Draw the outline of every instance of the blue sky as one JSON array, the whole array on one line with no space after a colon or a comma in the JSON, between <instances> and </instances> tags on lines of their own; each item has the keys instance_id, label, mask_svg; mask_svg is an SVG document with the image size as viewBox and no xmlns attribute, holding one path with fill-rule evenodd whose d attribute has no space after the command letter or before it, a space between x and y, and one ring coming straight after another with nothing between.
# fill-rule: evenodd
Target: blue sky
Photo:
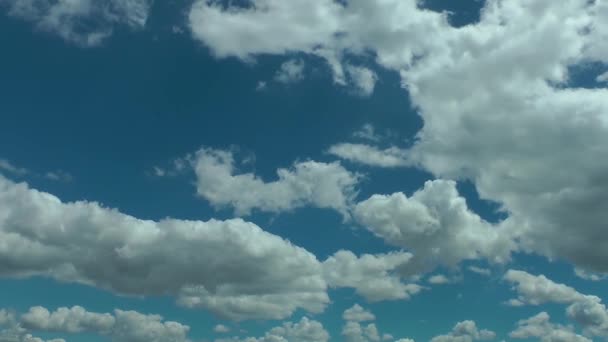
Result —
<instances>
[{"instance_id":1,"label":"blue sky","mask_svg":"<svg viewBox=\"0 0 608 342\"><path fill-rule=\"evenodd\" d=\"M230 1L72 0L0 0L2 49L0 76L0 341L210 341L221 342L434 341L602 341L608 339L605 276L608 272L607 193L608 111L608 5L602 1L567 0L562 3L546 0L397 1L269 0Z\"/></svg>"}]
</instances>

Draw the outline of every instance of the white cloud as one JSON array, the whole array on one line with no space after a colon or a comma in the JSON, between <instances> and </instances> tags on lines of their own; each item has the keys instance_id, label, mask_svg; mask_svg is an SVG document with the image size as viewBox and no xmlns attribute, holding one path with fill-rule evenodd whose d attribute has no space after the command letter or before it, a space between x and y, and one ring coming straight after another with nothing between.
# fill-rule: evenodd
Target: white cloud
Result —
<instances>
[{"instance_id":1,"label":"white cloud","mask_svg":"<svg viewBox=\"0 0 608 342\"><path fill-rule=\"evenodd\" d=\"M415 273L429 270L438 265L454 267L463 260L487 259L492 262L505 262L509 260L511 251L516 247L507 233L501 227L493 226L468 209L465 199L458 194L455 182L442 180L427 181L423 188L409 197L402 193L397 193L388 196L376 195L358 204L355 209L355 219L389 244L409 249L414 255L408 267Z\"/></svg>"},{"instance_id":2,"label":"white cloud","mask_svg":"<svg viewBox=\"0 0 608 342\"><path fill-rule=\"evenodd\" d=\"M440 274L437 274L430 277L429 276L428 282L431 284L438 285L447 284L451 282L449 278L448 278L444 275Z\"/></svg>"},{"instance_id":3,"label":"white cloud","mask_svg":"<svg viewBox=\"0 0 608 342\"><path fill-rule=\"evenodd\" d=\"M356 292L367 300L372 302L388 300L408 299L422 290L421 286L404 282L399 275L397 270L407 264L412 257L410 253L398 252L374 255L366 254L359 257L349 251L340 250L323 262L324 277L329 286L336 288L346 287L354 288Z\"/></svg>"},{"instance_id":4,"label":"white cloud","mask_svg":"<svg viewBox=\"0 0 608 342\"><path fill-rule=\"evenodd\" d=\"M0 159L0 170L19 176L23 176L29 173L30 171L24 168L23 168L16 166L9 161L5 159Z\"/></svg>"},{"instance_id":5,"label":"white cloud","mask_svg":"<svg viewBox=\"0 0 608 342\"><path fill-rule=\"evenodd\" d=\"M473 181L481 197L501 204L509 216L508 230L521 241L522 250L571 261L581 268L601 272L608 272L608 249L600 247L608 242L608 234L604 228L608 213L600 204L608 200L607 161L604 157L608 152L608 89L568 89L568 66L591 61L606 61L608 41L608 4L604 1L493 0L486 1L479 21L459 28L450 26L447 15L419 8L416 0L363 1L355 0L344 3L328 0L308 1L253 0L248 8L223 7L217 3L198 0L190 11L190 24L195 38L207 45L217 56L236 56L244 59L260 54L306 53L326 58L337 80L344 79L345 56L373 57L381 67L400 72L413 104L425 123L409 153L410 159L439 178Z\"/></svg>"},{"instance_id":6,"label":"white cloud","mask_svg":"<svg viewBox=\"0 0 608 342\"><path fill-rule=\"evenodd\" d=\"M377 342L381 340L376 326L373 322L363 327L359 322L351 321L347 321L344 326L342 330L342 337L343 335L346 342Z\"/></svg>"},{"instance_id":7,"label":"white cloud","mask_svg":"<svg viewBox=\"0 0 608 342\"><path fill-rule=\"evenodd\" d=\"M0 4L8 4L9 14L33 22L37 29L53 33L70 42L83 46L93 46L98 45L106 38L112 34L113 27L119 24L134 28L141 28L145 26L151 6L152 0L105 0L101 1L89 0L0 0Z\"/></svg>"},{"instance_id":8,"label":"white cloud","mask_svg":"<svg viewBox=\"0 0 608 342\"><path fill-rule=\"evenodd\" d=\"M540 305L546 303L553 303L568 304L566 311L567 317L581 325L586 333L597 336L608 337L608 311L599 297L591 295L584 295L573 288L565 285L556 283L542 275L537 276L521 271L510 270L505 274L504 279L509 282L515 283L514 288L518 294L517 299L510 300L510 304L519 306L524 305ZM542 316L547 323L548 321L548 316Z\"/></svg>"},{"instance_id":9,"label":"white cloud","mask_svg":"<svg viewBox=\"0 0 608 342\"><path fill-rule=\"evenodd\" d=\"M351 308L345 310L342 316L344 320L358 322L371 321L375 320L374 314L367 310L366 310L358 304L354 304Z\"/></svg>"},{"instance_id":10,"label":"white cloud","mask_svg":"<svg viewBox=\"0 0 608 342\"><path fill-rule=\"evenodd\" d=\"M230 332L230 328L224 325L220 324L219 324L215 326L213 330L216 333L226 333Z\"/></svg>"},{"instance_id":11,"label":"white cloud","mask_svg":"<svg viewBox=\"0 0 608 342\"><path fill-rule=\"evenodd\" d=\"M15 313L8 311L5 309L0 309L0 341L5 342L45 342L43 339L36 337L32 336L27 329L24 328L20 325ZM65 342L65 340L60 338L55 338L57 339L45 340L48 342Z\"/></svg>"},{"instance_id":12,"label":"white cloud","mask_svg":"<svg viewBox=\"0 0 608 342\"><path fill-rule=\"evenodd\" d=\"M580 278L592 281L600 281L606 278L606 274L599 274L591 272L582 269L576 268L574 270L575 275Z\"/></svg>"},{"instance_id":13,"label":"white cloud","mask_svg":"<svg viewBox=\"0 0 608 342\"><path fill-rule=\"evenodd\" d=\"M518 294L518 298L510 301L511 304L520 305L539 305L550 302L553 303L561 303L566 304L578 301L584 300L585 296L577 291L573 288L565 285L556 283L547 278L543 275L535 276L526 272L517 270L508 270L504 276L504 280L513 284L513 288Z\"/></svg>"},{"instance_id":14,"label":"white cloud","mask_svg":"<svg viewBox=\"0 0 608 342\"><path fill-rule=\"evenodd\" d=\"M292 59L285 62L281 65L274 78L278 82L286 84L295 83L303 80L304 76L304 72L305 64L303 60L299 59Z\"/></svg>"},{"instance_id":15,"label":"white cloud","mask_svg":"<svg viewBox=\"0 0 608 342\"><path fill-rule=\"evenodd\" d=\"M266 182L252 173L237 173L234 157L231 151L218 150L203 148L197 152L192 161L197 177L197 186L198 194L217 207L233 207L237 215L249 215L253 209L269 212L277 212L288 211L305 206L334 209L340 212L345 218L349 217L349 209L357 193L355 187L362 176L350 172L336 162L326 163L311 161L297 162L289 169L282 168L277 170L278 180Z\"/></svg>"},{"instance_id":16,"label":"white cloud","mask_svg":"<svg viewBox=\"0 0 608 342\"><path fill-rule=\"evenodd\" d=\"M375 129L373 125L369 123L365 124L358 130L353 133L353 137L357 138L374 142L378 142L383 139L382 138L381 136L377 134Z\"/></svg>"},{"instance_id":17,"label":"white cloud","mask_svg":"<svg viewBox=\"0 0 608 342\"><path fill-rule=\"evenodd\" d=\"M206 222L169 219L159 221L141 220L101 206L97 203L82 201L65 204L53 195L31 189L25 183L17 184L0 176L0 277L26 277L39 276L50 277L65 282L77 282L128 295L174 295L182 306L205 308L221 316L237 320L254 318L279 319L286 317L299 308L314 312L322 311L328 301L321 263L309 252L263 230L251 223L238 219L224 221L212 220Z\"/></svg>"},{"instance_id":18,"label":"white cloud","mask_svg":"<svg viewBox=\"0 0 608 342\"><path fill-rule=\"evenodd\" d=\"M474 321L467 320L457 323L449 334L437 336L431 339L431 342L467 342L487 340L493 340L497 335L493 332L485 329L479 330L476 325Z\"/></svg>"},{"instance_id":19,"label":"white cloud","mask_svg":"<svg viewBox=\"0 0 608 342\"><path fill-rule=\"evenodd\" d=\"M20 317L24 327L30 330L67 333L90 333L110 337L113 342L163 342L169 341L178 342L186 342L190 341L187 337L190 328L180 323L171 321L164 321L160 315L147 315L132 311L115 310L113 314L88 312L82 307L77 306L70 308L59 308L51 313L48 309L41 307L34 307Z\"/></svg>"},{"instance_id":20,"label":"white cloud","mask_svg":"<svg viewBox=\"0 0 608 342\"><path fill-rule=\"evenodd\" d=\"M362 96L371 96L374 90L378 77L375 72L365 67L355 66L351 65L347 65L346 68L347 73L351 81L354 86L357 93Z\"/></svg>"},{"instance_id":21,"label":"white cloud","mask_svg":"<svg viewBox=\"0 0 608 342\"><path fill-rule=\"evenodd\" d=\"M596 82L601 83L603 83L608 82L608 72L606 72L602 74L598 76L597 75Z\"/></svg>"},{"instance_id":22,"label":"white cloud","mask_svg":"<svg viewBox=\"0 0 608 342\"><path fill-rule=\"evenodd\" d=\"M491 270L489 269L479 267L475 266L469 266L468 269L469 271L482 275L486 276L490 276L491 274Z\"/></svg>"},{"instance_id":23,"label":"white cloud","mask_svg":"<svg viewBox=\"0 0 608 342\"><path fill-rule=\"evenodd\" d=\"M543 342L591 342L592 340L577 334L574 332L572 327L559 325L554 324L550 322L550 316L545 312L541 312L541 313L528 319L519 321L516 329L509 334L510 337L516 339L525 339L536 338Z\"/></svg>"},{"instance_id":24,"label":"white cloud","mask_svg":"<svg viewBox=\"0 0 608 342\"><path fill-rule=\"evenodd\" d=\"M332 146L329 148L328 153L349 161L365 165L388 168L410 166L413 164L408 160L407 151L394 146L384 149L380 149L374 146L363 144L341 143Z\"/></svg>"},{"instance_id":25,"label":"white cloud","mask_svg":"<svg viewBox=\"0 0 608 342\"><path fill-rule=\"evenodd\" d=\"M298 323L286 322L281 325L270 330L262 337L258 338L250 337L242 339L237 337L229 338L216 339L215 342L325 342L329 341L330 336L323 326L320 322L303 317Z\"/></svg>"}]
</instances>

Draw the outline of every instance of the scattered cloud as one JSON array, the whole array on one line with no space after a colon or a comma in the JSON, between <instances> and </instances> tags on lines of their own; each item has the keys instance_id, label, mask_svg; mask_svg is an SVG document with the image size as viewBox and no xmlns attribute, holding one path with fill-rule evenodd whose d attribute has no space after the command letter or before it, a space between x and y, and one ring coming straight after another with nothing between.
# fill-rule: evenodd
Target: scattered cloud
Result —
<instances>
[{"instance_id":1,"label":"scattered cloud","mask_svg":"<svg viewBox=\"0 0 608 342\"><path fill-rule=\"evenodd\" d=\"M358 304L354 304L351 308L345 310L342 316L344 320L358 322L371 321L375 320L375 315L369 311L365 309Z\"/></svg>"},{"instance_id":2,"label":"scattered cloud","mask_svg":"<svg viewBox=\"0 0 608 342\"><path fill-rule=\"evenodd\" d=\"M366 123L358 130L353 133L353 137L373 142L380 142L383 138L382 136L377 133L375 128L372 124Z\"/></svg>"},{"instance_id":3,"label":"scattered cloud","mask_svg":"<svg viewBox=\"0 0 608 342\"><path fill-rule=\"evenodd\" d=\"M281 65L274 78L275 81L285 84L289 84L298 82L304 79L304 72L305 64L303 60L299 59L292 59L285 62Z\"/></svg>"},{"instance_id":4,"label":"scattered cloud","mask_svg":"<svg viewBox=\"0 0 608 342\"><path fill-rule=\"evenodd\" d=\"M349 211L357 194L356 186L362 176L348 171L337 162L327 163L311 161L297 162L289 169L282 168L277 170L278 180L266 182L254 174L250 173L238 173L235 164L233 153L229 151L203 148L192 157L192 164L197 177L197 189L198 195L204 198L217 207L232 207L237 215L249 215L253 209L268 212L277 212L289 211L305 206L333 209L339 212L347 219L350 215Z\"/></svg>"},{"instance_id":5,"label":"scattered cloud","mask_svg":"<svg viewBox=\"0 0 608 342\"><path fill-rule=\"evenodd\" d=\"M286 322L281 325L270 330L262 337L258 338L253 337L243 338L236 337L228 338L216 339L215 342L325 342L329 341L330 337L329 333L324 328L320 322L303 317L298 323Z\"/></svg>"},{"instance_id":6,"label":"scattered cloud","mask_svg":"<svg viewBox=\"0 0 608 342\"><path fill-rule=\"evenodd\" d=\"M573 327L554 324L550 322L550 316L546 312L542 312L528 319L519 321L516 329L509 334L509 337L516 339L527 339L536 338L543 342L591 342L592 340L575 333Z\"/></svg>"},{"instance_id":7,"label":"scattered cloud","mask_svg":"<svg viewBox=\"0 0 608 342\"><path fill-rule=\"evenodd\" d=\"M475 321L468 320L457 323L449 334L437 336L431 339L431 342L468 342L490 340L494 339L497 335L493 332L485 329L479 330L477 327Z\"/></svg>"},{"instance_id":8,"label":"scattered cloud","mask_svg":"<svg viewBox=\"0 0 608 342\"><path fill-rule=\"evenodd\" d=\"M349 76L357 94L365 97L370 96L373 94L376 83L378 81L378 77L375 72L368 68L359 66L347 65L346 68L347 73Z\"/></svg>"},{"instance_id":9,"label":"scattered cloud","mask_svg":"<svg viewBox=\"0 0 608 342\"><path fill-rule=\"evenodd\" d=\"M422 287L416 284L406 283L400 276L397 271L409 262L413 255L403 252L397 252L375 255L367 254L357 257L353 252L341 250L323 262L323 270L325 279L329 286L336 288L354 288L356 292L367 300L373 302L388 300L408 299L421 291Z\"/></svg>"},{"instance_id":10,"label":"scattered cloud","mask_svg":"<svg viewBox=\"0 0 608 342\"><path fill-rule=\"evenodd\" d=\"M345 143L342 143L331 146L327 152L347 161L370 166L389 168L398 167L412 166L412 162L408 160L407 151L394 146L384 149L380 149L374 146L363 144Z\"/></svg>"},{"instance_id":11,"label":"scattered cloud","mask_svg":"<svg viewBox=\"0 0 608 342\"><path fill-rule=\"evenodd\" d=\"M102 336L107 336L114 342L164 342L168 341L181 342L186 342L190 341L187 337L190 328L180 323L171 321L164 321L160 315L147 315L134 311L114 310L114 314L88 312L84 308L77 306L70 308L63 307L51 312L46 308L38 306L32 308L26 313L21 316L21 322L24 327L30 330L49 332L70 333L90 333Z\"/></svg>"},{"instance_id":12,"label":"scattered cloud","mask_svg":"<svg viewBox=\"0 0 608 342\"><path fill-rule=\"evenodd\" d=\"M438 285L448 284L452 281L444 275L440 274L436 274L438 275L434 275L428 278L428 282L431 284Z\"/></svg>"},{"instance_id":13,"label":"scattered cloud","mask_svg":"<svg viewBox=\"0 0 608 342\"><path fill-rule=\"evenodd\" d=\"M490 276L491 274L491 270L486 268L483 268L475 266L469 266L468 269L470 271L474 273L475 273L486 276Z\"/></svg>"},{"instance_id":14,"label":"scattered cloud","mask_svg":"<svg viewBox=\"0 0 608 342\"><path fill-rule=\"evenodd\" d=\"M219 324L215 326L213 330L216 333L226 333L230 332L230 328L224 325L220 324Z\"/></svg>"},{"instance_id":15,"label":"scattered cloud","mask_svg":"<svg viewBox=\"0 0 608 342\"><path fill-rule=\"evenodd\" d=\"M591 295L586 295L579 292L573 288L563 284L556 283L542 275L536 276L523 271L510 270L505 274L504 279L509 282L514 284L513 288L518 294L517 299L512 299L507 303L515 306L530 305L539 305L547 303L555 303L569 305L566 309L567 317L582 326L585 333L591 335L604 337L608 337L608 311L605 305L599 297ZM524 322L526 326L533 326L541 323L548 326L549 315L542 314L528 322ZM558 331L562 331L561 327Z\"/></svg>"},{"instance_id":16,"label":"scattered cloud","mask_svg":"<svg viewBox=\"0 0 608 342\"><path fill-rule=\"evenodd\" d=\"M18 17L31 22L35 25L36 29L54 34L69 42L85 47L96 46L100 44L111 35L115 25L121 25L136 29L145 27L152 2L152 0L64 0L60 1L46 0L1 0L0 5L4 4L8 6L8 12L10 16Z\"/></svg>"}]
</instances>

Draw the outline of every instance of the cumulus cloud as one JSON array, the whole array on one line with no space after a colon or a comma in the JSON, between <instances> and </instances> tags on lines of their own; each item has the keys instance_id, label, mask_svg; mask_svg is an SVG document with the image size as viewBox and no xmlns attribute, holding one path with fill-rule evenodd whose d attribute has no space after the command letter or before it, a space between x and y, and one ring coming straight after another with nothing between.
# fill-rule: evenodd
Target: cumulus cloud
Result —
<instances>
[{"instance_id":1,"label":"cumulus cloud","mask_svg":"<svg viewBox=\"0 0 608 342\"><path fill-rule=\"evenodd\" d=\"M365 309L358 304L354 304L351 308L345 310L342 316L344 320L358 322L371 321L375 320L375 315L369 311Z\"/></svg>"},{"instance_id":2,"label":"cumulus cloud","mask_svg":"<svg viewBox=\"0 0 608 342\"><path fill-rule=\"evenodd\" d=\"M36 337L29 333L29 331L20 325L19 321L15 313L4 309L0 309L0 341L5 342L45 342L43 339ZM56 339L46 340L46 342L64 342L66 341L60 338L54 338Z\"/></svg>"},{"instance_id":3,"label":"cumulus cloud","mask_svg":"<svg viewBox=\"0 0 608 342\"><path fill-rule=\"evenodd\" d=\"M409 266L412 272L431 269L438 265L454 267L462 260L484 259L501 263L509 260L511 251L515 248L514 243L508 233L499 226L493 226L468 209L465 199L458 194L455 182L442 180L427 181L423 188L409 197L402 193L396 193L392 195L375 195L357 205L355 209L355 217L358 222L389 244L407 249L414 254Z\"/></svg>"},{"instance_id":4,"label":"cumulus cloud","mask_svg":"<svg viewBox=\"0 0 608 342\"><path fill-rule=\"evenodd\" d=\"M339 211L345 218L349 217L349 210L357 194L356 188L361 176L348 171L337 162L325 163L311 161L297 162L289 169L282 168L277 170L278 180L266 182L252 173L237 173L233 153L229 151L204 148L197 152L192 161L197 178L197 190L199 195L207 200L213 205L219 207L233 207L237 215L249 215L253 209L269 212L277 212L288 211L305 206L312 206L320 208L329 208Z\"/></svg>"},{"instance_id":5,"label":"cumulus cloud","mask_svg":"<svg viewBox=\"0 0 608 342\"><path fill-rule=\"evenodd\" d=\"M300 59L292 59L285 62L281 65L274 78L278 82L286 84L295 83L300 81L304 78L304 74L305 62Z\"/></svg>"},{"instance_id":6,"label":"cumulus cloud","mask_svg":"<svg viewBox=\"0 0 608 342\"><path fill-rule=\"evenodd\" d=\"M323 326L320 322L304 317L298 322L294 323L290 322L286 322L281 325L270 330L262 337L259 338L251 337L241 339L237 337L217 339L214 342L325 342L329 341L330 336Z\"/></svg>"},{"instance_id":7,"label":"cumulus cloud","mask_svg":"<svg viewBox=\"0 0 608 342\"><path fill-rule=\"evenodd\" d=\"M599 297L591 295L586 295L579 292L573 288L563 284L556 283L542 275L536 276L530 274L522 271L510 270L504 276L505 280L514 284L513 288L518 294L517 299L509 300L509 304L518 306L525 305L540 305L546 303L556 303L569 305L566 310L567 317L581 325L586 333L597 336L608 337L608 310ZM543 324L548 324L549 317L541 314L536 320L541 320ZM533 322L527 325L534 326Z\"/></svg>"},{"instance_id":8,"label":"cumulus cloud","mask_svg":"<svg viewBox=\"0 0 608 342\"><path fill-rule=\"evenodd\" d=\"M21 316L21 322L24 327L30 330L67 333L90 333L109 337L114 342L164 342L168 341L179 342L186 342L190 341L187 337L190 328L180 323L171 321L164 321L160 315L147 315L132 311L115 310L113 314L88 312L84 308L77 306L70 308L61 307L51 313L46 307L31 307L28 312Z\"/></svg>"},{"instance_id":9,"label":"cumulus cloud","mask_svg":"<svg viewBox=\"0 0 608 342\"><path fill-rule=\"evenodd\" d=\"M479 21L458 28L451 26L445 14L423 9L416 0L358 1L339 2L330 0L310 1L251 0L250 6L226 5L213 1L198 0L191 8L189 20L194 37L204 43L218 56L236 56L244 59L259 54L303 53L324 57L333 71L335 79L344 79L345 56L374 57L377 65L400 73L413 105L422 117L424 125L408 155L411 161L440 178L472 181L482 198L500 203L509 216L509 230L520 238L522 250L571 261L581 268L599 272L608 272L608 234L604 227L608 214L601 204L608 201L607 161L604 157L608 152L608 89L574 89L569 87L569 66L608 59L608 4L604 1L491 0L485 2Z\"/></svg>"},{"instance_id":10,"label":"cumulus cloud","mask_svg":"<svg viewBox=\"0 0 608 342\"><path fill-rule=\"evenodd\" d=\"M381 340L376 326L373 322L363 327L359 322L351 321L347 321L342 330L342 335L346 342L377 342Z\"/></svg>"},{"instance_id":11,"label":"cumulus cloud","mask_svg":"<svg viewBox=\"0 0 608 342\"><path fill-rule=\"evenodd\" d=\"M516 329L509 334L510 337L516 339L526 339L535 338L542 342L591 342L592 340L580 335L576 334L571 326L565 326L554 324L550 322L550 317L546 312L542 312L528 319L519 321Z\"/></svg>"},{"instance_id":12,"label":"cumulus cloud","mask_svg":"<svg viewBox=\"0 0 608 342\"><path fill-rule=\"evenodd\" d=\"M596 77L596 82L601 83L608 82L608 72L604 72L606 73L601 74Z\"/></svg>"},{"instance_id":13,"label":"cumulus cloud","mask_svg":"<svg viewBox=\"0 0 608 342\"><path fill-rule=\"evenodd\" d=\"M353 252L341 250L323 262L323 269L324 277L329 286L336 288L354 288L356 292L367 300L372 302L388 300L408 299L422 290L420 285L404 282L396 270L407 264L412 257L410 253L398 252L374 255L366 254L357 257Z\"/></svg>"},{"instance_id":14,"label":"cumulus cloud","mask_svg":"<svg viewBox=\"0 0 608 342\"><path fill-rule=\"evenodd\" d=\"M94 46L98 45L111 34L115 26L120 25L135 28L141 28L145 26L151 6L153 0L61 0L57 1L51 0L0 0L0 5L7 6L9 15L21 18L33 23L37 29L55 34L67 41L83 46Z\"/></svg>"},{"instance_id":15,"label":"cumulus cloud","mask_svg":"<svg viewBox=\"0 0 608 342\"><path fill-rule=\"evenodd\" d=\"M0 176L0 276L23 278L37 276L49 277L65 282L76 282L127 295L147 296L160 295L174 295L181 306L205 308L221 316L233 319L267 318L278 319L286 317L299 308L314 312L322 311L328 301L321 263L309 252L263 230L254 224L238 219L224 221L212 220L206 222L169 219L158 221L143 220L103 207L96 203L84 201L65 203L53 195L32 189L22 182L18 184Z\"/></svg>"},{"instance_id":16,"label":"cumulus cloud","mask_svg":"<svg viewBox=\"0 0 608 342\"><path fill-rule=\"evenodd\" d=\"M365 144L351 143L340 143L330 147L328 151L331 154L348 161L360 164L371 166L388 168L410 166L412 165L407 156L407 151L394 146L384 149L380 149L375 146Z\"/></svg>"},{"instance_id":17,"label":"cumulus cloud","mask_svg":"<svg viewBox=\"0 0 608 342\"><path fill-rule=\"evenodd\" d=\"M495 338L496 334L493 332L485 329L479 330L475 322L470 320L468 320L457 323L449 334L436 336L431 339L431 342L471 342L476 341L491 340Z\"/></svg>"}]
</instances>

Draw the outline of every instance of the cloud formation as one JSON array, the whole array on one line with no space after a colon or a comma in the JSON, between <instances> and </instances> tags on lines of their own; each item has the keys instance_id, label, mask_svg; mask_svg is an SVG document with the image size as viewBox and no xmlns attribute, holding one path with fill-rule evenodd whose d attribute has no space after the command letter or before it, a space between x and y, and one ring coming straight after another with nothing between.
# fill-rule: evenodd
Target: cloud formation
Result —
<instances>
[{"instance_id":1,"label":"cloud formation","mask_svg":"<svg viewBox=\"0 0 608 342\"><path fill-rule=\"evenodd\" d=\"M142 220L87 201L64 203L53 195L32 189L23 183L14 183L0 175L0 277L24 277L38 276L50 277L65 282L76 282L127 295L149 296L160 295L174 295L181 306L205 308L221 316L233 319L280 319L286 317L299 308L315 312L321 312L329 301L320 262L309 252L263 230L254 224L238 219L224 221L212 220L206 222L169 219L158 221Z\"/></svg>"},{"instance_id":2,"label":"cloud formation","mask_svg":"<svg viewBox=\"0 0 608 342\"><path fill-rule=\"evenodd\" d=\"M354 212L356 220L366 228L390 245L406 248L414 254L409 266L412 272L428 271L439 265L455 267L463 260L485 259L491 262L504 263L510 259L510 253L517 247L508 232L504 228L490 224L468 209L465 199L458 194L455 182L443 180L427 181L423 188L409 197L402 193L397 193L390 195L375 195L357 205Z\"/></svg>"},{"instance_id":3,"label":"cloud formation","mask_svg":"<svg viewBox=\"0 0 608 342\"><path fill-rule=\"evenodd\" d=\"M337 288L353 288L360 295L370 302L407 299L421 291L422 287L416 284L406 282L400 276L397 270L407 264L412 257L410 253L398 252L374 255L365 254L358 257L350 251L340 250L323 262L323 269L324 277L330 287Z\"/></svg>"},{"instance_id":4,"label":"cloud formation","mask_svg":"<svg viewBox=\"0 0 608 342\"><path fill-rule=\"evenodd\" d=\"M608 152L608 89L569 88L569 67L597 61L605 63L608 37L608 5L602 1L493 0L485 2L479 21L458 28L450 25L447 15L421 8L418 0L392 0L377 2L358 0L339 2L330 0L310 1L251 0L250 6L223 5L216 1L199 0L191 7L189 22L194 36L219 57L234 56L244 59L261 54L283 55L298 52L325 58L337 81L344 80L348 56L373 58L379 66L399 72L413 105L422 117L424 125L408 155L410 161L441 179L469 180L475 185L481 197L499 203L510 216L512 234L520 237L521 248L528 252L567 260L586 270L607 272L608 248L588 248L589 245L606 244L608 236L604 227L608 213L598 204L608 202L607 160L603 158Z\"/></svg>"},{"instance_id":5,"label":"cloud formation","mask_svg":"<svg viewBox=\"0 0 608 342\"><path fill-rule=\"evenodd\" d=\"M32 22L38 30L49 32L58 36L71 43L87 47L99 45L112 34L115 26L120 25L137 29L145 26L153 0L61 0L57 1L49 0L0 0L0 6L5 5L8 9L9 15Z\"/></svg>"},{"instance_id":6,"label":"cloud formation","mask_svg":"<svg viewBox=\"0 0 608 342\"><path fill-rule=\"evenodd\" d=\"M77 306L70 308L63 307L51 312L46 308L38 306L32 308L20 317L22 325L29 330L64 333L90 333L102 336L107 336L114 342L190 342L187 336L190 328L180 323L171 321L164 321L160 315L147 315L134 311L115 310L113 314L88 312L84 308Z\"/></svg>"},{"instance_id":7,"label":"cloud formation","mask_svg":"<svg viewBox=\"0 0 608 342\"><path fill-rule=\"evenodd\" d=\"M281 168L277 170L278 180L267 182L252 173L238 173L233 153L229 151L203 148L192 157L192 162L197 178L197 189L198 195L204 198L217 207L232 207L237 215L249 215L253 209L268 212L277 212L289 211L305 206L333 209L339 212L347 219L350 215L349 210L357 194L356 188L361 176L347 170L337 162L327 163L311 161L295 162L290 169Z\"/></svg>"}]
</instances>

